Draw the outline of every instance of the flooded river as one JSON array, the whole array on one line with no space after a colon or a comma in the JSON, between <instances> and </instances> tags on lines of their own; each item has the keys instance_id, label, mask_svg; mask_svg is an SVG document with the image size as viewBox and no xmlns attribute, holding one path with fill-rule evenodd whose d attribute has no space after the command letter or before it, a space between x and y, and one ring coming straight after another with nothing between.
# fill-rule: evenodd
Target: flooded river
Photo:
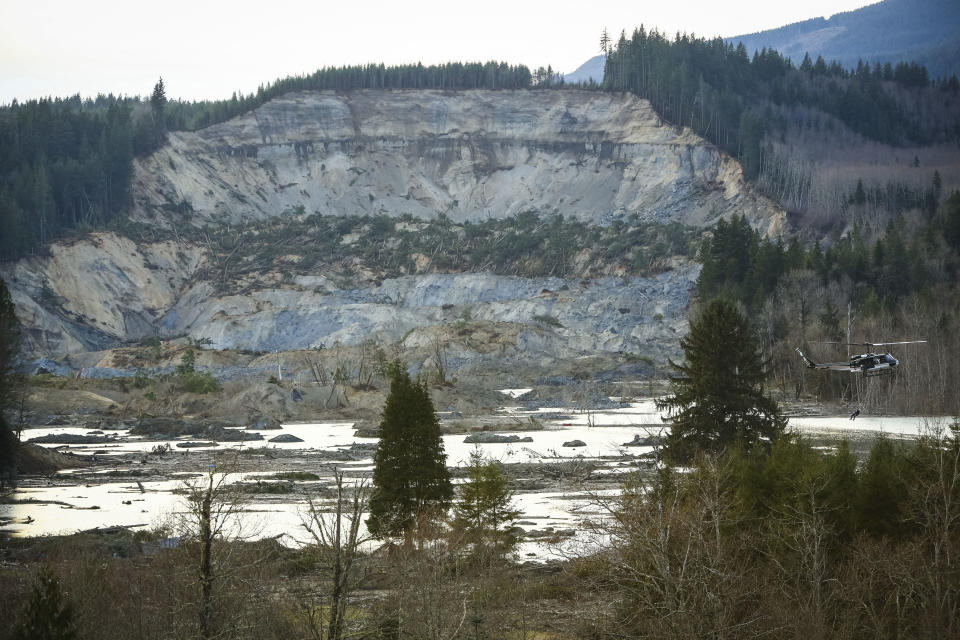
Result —
<instances>
[{"instance_id":1,"label":"flooded river","mask_svg":"<svg viewBox=\"0 0 960 640\"><path fill-rule=\"evenodd\" d=\"M572 474L588 463L592 479L609 474L613 481L637 467L638 457L653 450L649 447L625 446L637 436L646 437L662 431L661 415L651 400L602 411L578 414L570 410L505 408L501 413L516 420L518 430L497 430L497 435L531 438L530 442L470 444L463 434L442 436L449 467L464 466L475 449L509 466L526 463L566 465L535 489L518 491L513 501L522 513L518 526L537 535L521 544L519 557L545 559L588 541L580 522L596 511L594 494L611 492L609 485L587 492L562 481L567 466ZM120 430L102 432L112 439L106 443L75 445L47 445L88 458L98 457L96 469L66 470L48 479L30 479L11 496L20 503L0 505L0 529L14 536L60 534L118 525L134 528L156 528L184 513L183 484L197 477L202 462L212 459L208 450L177 448L184 440L150 440ZM284 471L296 469L320 475L320 485L329 485L334 467L346 472L349 478L361 478L372 470L372 446L377 439L355 437L353 423L334 422L309 424L284 424L280 430L258 431L267 439L287 433L303 440L295 443L217 443L214 449L243 451L261 465L256 472L231 474L229 482L253 482L273 474L271 452ZM297 545L310 539L302 525L306 498L297 492L252 500L235 526L256 537L280 537L286 544ZM790 418L790 427L805 433L868 438L881 431L895 437L916 437L931 421L917 417L859 417L853 422L846 416ZM23 440L51 434L90 434L90 428L51 427L25 430ZM158 472L150 467L158 459L173 458L182 470L192 459L198 464L190 471ZM551 531L565 533L563 549L545 539ZM162 444L170 445L172 453L161 456L146 455ZM368 445L360 456L353 445ZM563 445L579 439L577 447Z\"/></svg>"}]
</instances>

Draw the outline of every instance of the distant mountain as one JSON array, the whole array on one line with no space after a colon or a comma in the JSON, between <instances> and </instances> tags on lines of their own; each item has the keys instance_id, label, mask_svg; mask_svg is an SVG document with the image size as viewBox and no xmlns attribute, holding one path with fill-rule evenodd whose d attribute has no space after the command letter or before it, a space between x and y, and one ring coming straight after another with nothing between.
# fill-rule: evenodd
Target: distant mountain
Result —
<instances>
[{"instance_id":1,"label":"distant mountain","mask_svg":"<svg viewBox=\"0 0 960 640\"><path fill-rule=\"evenodd\" d=\"M750 54L763 48L775 49L799 65L807 52L814 61L820 55L828 62L835 60L848 69L856 66L859 60L871 63L882 62L914 61L924 65L932 77L946 77L960 73L960 3L956 0L886 0L854 11L836 14L828 19L816 18L761 32L725 38L727 43L743 42Z\"/></svg>"},{"instance_id":2,"label":"distant mountain","mask_svg":"<svg viewBox=\"0 0 960 640\"><path fill-rule=\"evenodd\" d=\"M567 83L589 83L591 79L598 84L602 82L604 75L605 56L601 54L594 57L585 62L573 72L564 75L564 81Z\"/></svg>"}]
</instances>

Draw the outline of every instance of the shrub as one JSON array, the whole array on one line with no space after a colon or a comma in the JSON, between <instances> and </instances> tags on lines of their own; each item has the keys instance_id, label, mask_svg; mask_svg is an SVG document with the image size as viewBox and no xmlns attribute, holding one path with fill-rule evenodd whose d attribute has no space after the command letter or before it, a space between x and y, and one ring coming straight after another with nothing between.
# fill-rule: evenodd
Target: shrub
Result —
<instances>
[{"instance_id":1,"label":"shrub","mask_svg":"<svg viewBox=\"0 0 960 640\"><path fill-rule=\"evenodd\" d=\"M542 324L557 328L562 328L563 326L561 322L556 318L552 316L545 314L539 314L534 316L534 320Z\"/></svg>"},{"instance_id":2,"label":"shrub","mask_svg":"<svg viewBox=\"0 0 960 640\"><path fill-rule=\"evenodd\" d=\"M272 478L279 480L298 481L313 481L321 479L318 475L310 472L296 471L290 472L281 472L273 474Z\"/></svg>"},{"instance_id":3,"label":"shrub","mask_svg":"<svg viewBox=\"0 0 960 640\"><path fill-rule=\"evenodd\" d=\"M216 380L208 372L195 372L184 375L178 376L180 389L185 392L203 394L215 392L219 391L220 387Z\"/></svg>"},{"instance_id":4,"label":"shrub","mask_svg":"<svg viewBox=\"0 0 960 640\"><path fill-rule=\"evenodd\" d=\"M142 367L138 367L133 378L133 386L138 389L142 389L148 386L150 381L149 377L147 376Z\"/></svg>"}]
</instances>

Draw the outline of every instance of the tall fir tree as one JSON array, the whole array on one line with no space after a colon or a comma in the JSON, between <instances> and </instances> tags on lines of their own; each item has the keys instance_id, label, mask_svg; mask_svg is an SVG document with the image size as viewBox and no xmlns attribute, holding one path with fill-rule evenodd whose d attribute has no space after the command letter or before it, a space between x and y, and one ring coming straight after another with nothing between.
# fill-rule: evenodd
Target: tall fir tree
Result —
<instances>
[{"instance_id":1,"label":"tall fir tree","mask_svg":"<svg viewBox=\"0 0 960 640\"><path fill-rule=\"evenodd\" d=\"M14 403L18 384L16 366L20 343L20 327L10 294L2 278L0 278L0 487L14 484L16 476L16 451L18 443L4 415L4 411Z\"/></svg>"},{"instance_id":2,"label":"tall fir tree","mask_svg":"<svg viewBox=\"0 0 960 640\"><path fill-rule=\"evenodd\" d=\"M150 102L151 108L154 115L155 122L158 128L164 129L164 119L167 100L164 83L161 77L155 86L151 95Z\"/></svg>"},{"instance_id":3,"label":"tall fir tree","mask_svg":"<svg viewBox=\"0 0 960 640\"><path fill-rule=\"evenodd\" d=\"M380 441L374 457L373 487L369 504L370 513L367 523L369 532L379 539L403 537L408 544L421 525L445 514L453 496L453 492L438 420L426 385L412 380L399 362L394 362L391 368L391 384L380 426Z\"/></svg>"},{"instance_id":4,"label":"tall fir tree","mask_svg":"<svg viewBox=\"0 0 960 640\"><path fill-rule=\"evenodd\" d=\"M684 364L670 363L677 373L670 378L672 394L656 402L657 406L670 412L671 431L666 440L666 458L677 463L689 463L699 451L718 452L736 443L748 448L762 442L773 442L783 431L786 423L775 401L764 394L766 364L750 332L747 319L733 304L725 300L714 300L707 305L697 319L691 322L689 334L679 341L685 356Z\"/></svg>"}]
</instances>

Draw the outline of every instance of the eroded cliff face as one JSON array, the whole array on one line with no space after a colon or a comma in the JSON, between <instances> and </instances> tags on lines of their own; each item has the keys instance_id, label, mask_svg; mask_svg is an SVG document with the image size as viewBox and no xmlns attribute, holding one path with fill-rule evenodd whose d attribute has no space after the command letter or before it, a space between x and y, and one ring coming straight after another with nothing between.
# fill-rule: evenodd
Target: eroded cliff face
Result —
<instances>
[{"instance_id":1,"label":"eroded cliff face","mask_svg":"<svg viewBox=\"0 0 960 640\"><path fill-rule=\"evenodd\" d=\"M79 240L52 244L43 254L0 266L0 275L8 284L18 317L25 328L27 351L35 355L61 355L108 348L122 342L162 333L159 323L176 302L203 258L203 251L191 244L170 242L140 243L113 233L93 233Z\"/></svg>"},{"instance_id":2,"label":"eroded cliff face","mask_svg":"<svg viewBox=\"0 0 960 640\"><path fill-rule=\"evenodd\" d=\"M19 316L25 325L28 353L35 357L95 352L153 336L168 337L187 335L216 349L264 351L312 350L337 344L356 345L370 338L384 345L404 340L407 347L428 347L434 329L472 322L510 325L502 357L554 360L604 353L634 353L659 359L673 353L676 341L686 328L686 309L699 266L688 263L654 277L526 278L485 273L412 275L345 286L335 285L333 275L318 272L280 281L279 273L265 273L257 284L238 294L223 294L210 280L191 278L205 262L204 252L196 247L168 242L137 244L111 233L98 233L73 243L53 245L48 256L26 259L0 270L0 274L8 282ZM468 364L490 350L468 347L457 356L459 364Z\"/></svg>"},{"instance_id":3,"label":"eroded cliff face","mask_svg":"<svg viewBox=\"0 0 960 640\"><path fill-rule=\"evenodd\" d=\"M268 218L302 206L306 212L330 215L408 214L425 219L444 214L455 221L507 217L523 211L570 216L601 223L618 213L637 213L647 219L705 226L732 212L742 213L765 234L781 233L785 214L770 201L755 194L744 184L739 164L688 130L679 131L663 124L648 102L629 95L594 91L371 91L301 92L280 97L245 115L200 131L170 133L169 144L135 167L136 216L145 221L156 220L172 209L192 209L194 225Z\"/></svg>"},{"instance_id":4,"label":"eroded cliff face","mask_svg":"<svg viewBox=\"0 0 960 640\"><path fill-rule=\"evenodd\" d=\"M234 120L196 132L172 132L168 145L135 165L135 219L174 230L220 222L234 224L293 214L352 215L384 214L472 221L533 211L545 216L561 214L604 225L622 214L705 227L724 215L741 213L766 234L781 232L785 213L744 184L738 163L691 133L664 126L647 103L627 95L581 91L360 91L288 94ZM296 255L234 288L210 280L212 258L194 232L163 242L139 242L111 233L94 233L80 240L52 245L43 255L0 266L27 330L29 354L57 356L95 351L152 336L187 335L221 349L290 350L356 344L369 338L427 344L441 326L449 327L468 317L491 326L509 326L502 349L519 360L550 362L599 353L649 355L660 359L675 352L677 340L686 331L686 310L699 266L682 260L657 277L523 278L480 273L458 274L423 273L391 278L360 278L350 285L324 267L298 269ZM461 365L491 357L488 350L462 346L456 358Z\"/></svg>"}]
</instances>

